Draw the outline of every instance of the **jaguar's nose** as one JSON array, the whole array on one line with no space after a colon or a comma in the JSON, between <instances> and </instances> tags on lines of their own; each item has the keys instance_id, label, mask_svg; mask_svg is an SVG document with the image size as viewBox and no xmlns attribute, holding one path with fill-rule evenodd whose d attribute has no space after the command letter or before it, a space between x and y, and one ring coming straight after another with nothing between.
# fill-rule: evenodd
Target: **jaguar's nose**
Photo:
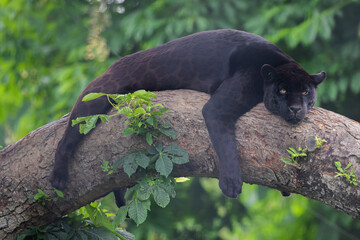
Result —
<instances>
[{"instance_id":1,"label":"jaguar's nose","mask_svg":"<svg viewBox=\"0 0 360 240\"><path fill-rule=\"evenodd\" d=\"M295 114L301 110L301 107L295 106L290 106L289 108L291 112L293 112Z\"/></svg>"}]
</instances>

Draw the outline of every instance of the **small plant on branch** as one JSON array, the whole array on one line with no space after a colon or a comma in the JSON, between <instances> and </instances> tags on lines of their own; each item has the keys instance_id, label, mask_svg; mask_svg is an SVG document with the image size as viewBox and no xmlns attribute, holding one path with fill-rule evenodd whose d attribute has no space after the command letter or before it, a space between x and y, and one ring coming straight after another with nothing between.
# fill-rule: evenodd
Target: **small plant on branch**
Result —
<instances>
[{"instance_id":1,"label":"small plant on branch","mask_svg":"<svg viewBox=\"0 0 360 240\"><path fill-rule=\"evenodd\" d=\"M328 142L324 139L319 138L316 136L315 135L315 140L316 144L315 149L317 149L321 148L324 143L326 143Z\"/></svg>"},{"instance_id":2,"label":"small plant on branch","mask_svg":"<svg viewBox=\"0 0 360 240\"><path fill-rule=\"evenodd\" d=\"M44 204L45 206L46 202L55 201L59 200L60 198L64 199L64 195L63 192L55 188L54 187L54 191L56 195L56 197L52 197L48 194L43 191L44 190L39 189L37 190L38 192L34 195L32 195L27 198L32 199L33 199L40 202L43 206Z\"/></svg>"},{"instance_id":3,"label":"small plant on branch","mask_svg":"<svg viewBox=\"0 0 360 240\"><path fill-rule=\"evenodd\" d=\"M354 170L349 168L353 167L352 166L352 163L346 164L348 165L344 168L342 168L342 165L340 161L335 161L334 163L336 167L339 172L336 172L335 178L339 177L343 177L349 184L354 184L352 185L358 186L357 177L354 173Z\"/></svg>"},{"instance_id":4,"label":"small plant on branch","mask_svg":"<svg viewBox=\"0 0 360 240\"><path fill-rule=\"evenodd\" d=\"M280 160L286 163L285 167L287 164L295 166L299 164L299 160L303 159L303 158L307 157L307 155L308 149L299 147L297 151L295 148L289 147L290 148L286 149L289 154L289 158L281 158ZM318 138L316 135L315 137L315 145L316 143L315 149L317 149L321 148L324 143L326 143L328 142L324 139Z\"/></svg>"},{"instance_id":5,"label":"small plant on branch","mask_svg":"<svg viewBox=\"0 0 360 240\"><path fill-rule=\"evenodd\" d=\"M300 159L306 157L307 155L307 148L303 148L299 147L298 150L295 149L291 147L290 146L287 150L287 151L289 154L290 155L289 158L281 158L280 160L286 163L287 164L293 165L297 165Z\"/></svg>"}]
</instances>

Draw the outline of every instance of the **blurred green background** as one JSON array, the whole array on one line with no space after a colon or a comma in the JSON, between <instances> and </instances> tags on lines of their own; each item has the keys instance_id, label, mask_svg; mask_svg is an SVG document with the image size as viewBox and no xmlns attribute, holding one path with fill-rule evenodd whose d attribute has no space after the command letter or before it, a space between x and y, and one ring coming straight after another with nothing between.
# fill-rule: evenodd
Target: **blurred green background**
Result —
<instances>
[{"instance_id":1,"label":"blurred green background","mask_svg":"<svg viewBox=\"0 0 360 240\"><path fill-rule=\"evenodd\" d=\"M118 58L140 50L150 48L170 40L199 31L223 28L232 28L256 33L275 43L296 60L311 74L325 70L328 75L326 82L320 86L318 105L360 122L360 0L247 0L110 0L69 0L65 1L43 0L0 0L0 146L10 144L37 128L60 117L70 111L77 97L90 81L101 74ZM127 225L127 230L134 233L138 239L337 239L360 239L360 222L331 208L296 195L284 199L279 192L259 186L246 185L241 196L236 200L224 198L217 186L217 180L207 179L193 179L189 182L177 184L177 196L165 210L153 206L146 223L136 227L131 221ZM107 208L113 208L112 203L106 203ZM105 202L113 201L110 195Z\"/></svg>"}]
</instances>

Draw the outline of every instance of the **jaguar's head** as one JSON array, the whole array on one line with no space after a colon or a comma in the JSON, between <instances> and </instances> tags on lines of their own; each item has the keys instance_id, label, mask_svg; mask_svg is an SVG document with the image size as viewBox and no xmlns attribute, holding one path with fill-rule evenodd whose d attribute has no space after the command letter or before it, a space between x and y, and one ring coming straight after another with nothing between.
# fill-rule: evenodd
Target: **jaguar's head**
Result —
<instances>
[{"instance_id":1,"label":"jaguar's head","mask_svg":"<svg viewBox=\"0 0 360 240\"><path fill-rule=\"evenodd\" d=\"M261 69L261 74L264 80L264 103L266 108L271 112L280 116L288 122L292 124L296 124L303 120L308 112L315 104L317 97L316 87L326 79L325 71L314 75L309 74L298 65L295 63L289 63L287 64L281 65L275 68L267 64L263 65Z\"/></svg>"}]
</instances>

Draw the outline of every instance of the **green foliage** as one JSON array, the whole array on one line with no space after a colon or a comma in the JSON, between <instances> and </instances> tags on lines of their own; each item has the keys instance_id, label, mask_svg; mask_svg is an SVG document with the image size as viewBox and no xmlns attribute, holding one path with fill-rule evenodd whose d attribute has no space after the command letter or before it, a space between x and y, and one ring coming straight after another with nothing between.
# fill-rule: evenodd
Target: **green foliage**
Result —
<instances>
[{"instance_id":1,"label":"green foliage","mask_svg":"<svg viewBox=\"0 0 360 240\"><path fill-rule=\"evenodd\" d=\"M183 149L176 145L170 145L164 148L161 143L158 143L151 147L145 152L136 152L125 156L114 163L113 168L115 169L122 164L125 172L130 176L136 172L139 165L144 169L149 168L145 171L141 172L138 171L138 175L142 176L136 185L129 189L126 194L127 205L122 207L118 212L119 216L117 216L119 223L123 222L127 213L131 219L133 219L138 226L146 220L147 213L150 209L150 198L152 194L154 200L157 205L164 208L170 203L170 197L175 197L175 192L174 187L176 180L169 176L172 170L173 163L178 164L183 164L189 161L187 153Z\"/></svg>"},{"instance_id":2,"label":"green foliage","mask_svg":"<svg viewBox=\"0 0 360 240\"><path fill-rule=\"evenodd\" d=\"M338 177L344 177L346 181L350 184L352 184L356 186L358 186L357 177L354 173L354 170L352 169L350 170L351 165L352 167L352 163L350 163L343 169L340 161L335 161L334 163L336 167L339 172L336 172L335 178Z\"/></svg>"},{"instance_id":3,"label":"green foliage","mask_svg":"<svg viewBox=\"0 0 360 240\"><path fill-rule=\"evenodd\" d=\"M38 193L34 195L29 196L30 199L33 199L37 201L41 202L42 205L45 205L47 201L51 201L51 199L50 195L47 194L40 189L38 189Z\"/></svg>"},{"instance_id":4,"label":"green foliage","mask_svg":"<svg viewBox=\"0 0 360 240\"><path fill-rule=\"evenodd\" d=\"M87 102L101 97L106 96L111 105L117 110L117 113L112 115L100 114L90 116L80 117L72 121L72 127L81 122L79 129L80 133L85 134L91 131L95 127L98 120L99 119L103 122L109 121L110 118L117 115L126 115L129 120L127 121L128 127L123 130L123 134L126 136L131 134L144 135L146 136L146 140L149 145L152 145L154 139L161 133L173 139L177 137L169 124L163 124L161 120L156 116L161 116L167 109L160 104L154 104L151 102L151 98L156 97L156 94L143 90L139 90L135 92L127 94L114 94L94 93L90 93L83 97L82 101Z\"/></svg>"},{"instance_id":5,"label":"green foliage","mask_svg":"<svg viewBox=\"0 0 360 240\"><path fill-rule=\"evenodd\" d=\"M129 154L118 160L114 162L113 168L115 169L122 164L125 172L130 176L135 173L138 167L139 166L145 169L151 164L153 165L149 168L154 171L154 166L157 173L163 176L168 177L173 169L173 164L186 164L189 160L188 154L180 147L174 144L168 146L164 148L161 143L157 142L154 146L150 146L146 152L141 152L139 151Z\"/></svg>"},{"instance_id":6,"label":"green foliage","mask_svg":"<svg viewBox=\"0 0 360 240\"><path fill-rule=\"evenodd\" d=\"M150 198L152 195L156 204L161 207L166 207L170 201L170 197L175 197L175 193L174 186L176 181L169 176L173 169L173 164L186 164L189 160L189 156L182 148L174 144L164 147L162 143L152 141L160 133L172 139L176 139L176 136L170 124L163 124L159 117L167 110L160 104L153 104L150 99L157 95L143 90L139 90L131 94L119 95L121 94L89 94L84 97L83 101L89 101L105 95L116 110L118 114L122 114L127 116L129 120L127 122L128 126L124 131L124 136L133 133L145 136L147 142L150 146L145 152L137 150L129 154L114 162L111 167L107 161L102 164L102 169L110 174L117 170L119 166L123 167L124 171L130 177L136 172L141 177L137 184L131 188L126 193L127 204L119 209L115 217L117 223L120 224L125 220L127 214L138 225L142 223L146 220L151 204ZM86 122L85 129L89 125L93 128L95 124ZM74 121L77 123L87 119L87 117ZM110 97L116 103L114 104L110 101ZM143 171L138 171L139 165ZM161 108L155 111L156 106Z\"/></svg>"},{"instance_id":7,"label":"green foliage","mask_svg":"<svg viewBox=\"0 0 360 240\"><path fill-rule=\"evenodd\" d=\"M106 172L109 176L110 175L115 172L113 170L113 165L112 167L109 163L109 161L104 161L101 166L101 167L105 173Z\"/></svg>"},{"instance_id":8,"label":"green foliage","mask_svg":"<svg viewBox=\"0 0 360 240\"><path fill-rule=\"evenodd\" d=\"M298 151L291 147L290 146L287 150L287 151L290 155L290 158L282 158L279 160L283 161L288 164L293 164L297 165L299 160L307 156L307 148L304 148L304 149L300 147L299 146Z\"/></svg>"},{"instance_id":9,"label":"green foliage","mask_svg":"<svg viewBox=\"0 0 360 240\"><path fill-rule=\"evenodd\" d=\"M280 160L286 163L287 164L294 165L298 165L299 160L300 160L303 158L307 157L307 153L308 149L299 147L298 150L295 149L291 147L290 146L287 150L290 156L290 158L281 158ZM324 139L318 138L316 135L315 137L315 149L320 149L323 144L328 142Z\"/></svg>"},{"instance_id":10,"label":"green foliage","mask_svg":"<svg viewBox=\"0 0 360 240\"><path fill-rule=\"evenodd\" d=\"M39 191L34 195L29 196L29 199L33 199L40 202L43 206L44 205L47 203L45 202L56 201L60 199L64 199L64 195L63 192L55 188L53 189L56 195L54 198L44 192L44 191L40 189L36 190Z\"/></svg>"},{"instance_id":11,"label":"green foliage","mask_svg":"<svg viewBox=\"0 0 360 240\"><path fill-rule=\"evenodd\" d=\"M125 196L127 202L126 206L121 207L117 215L119 223L123 222L127 213L132 220L138 225L142 223L146 220L148 213L150 209L151 202L150 200L152 195L156 204L164 209L168 205L170 201L170 197L174 198L176 194L174 188L175 182L173 178L167 178L158 176L149 177L139 180L137 184L128 190Z\"/></svg>"},{"instance_id":12,"label":"green foliage","mask_svg":"<svg viewBox=\"0 0 360 240\"><path fill-rule=\"evenodd\" d=\"M326 143L328 142L324 139L319 138L316 136L315 135L315 140L316 144L315 149L317 149L321 148L324 143Z\"/></svg>"},{"instance_id":13,"label":"green foliage","mask_svg":"<svg viewBox=\"0 0 360 240\"><path fill-rule=\"evenodd\" d=\"M79 128L80 133L87 134L91 129L95 128L98 119L107 121L112 117L120 114L128 117L127 126L123 131L124 135L135 134L145 136L146 141L151 146L144 152L135 150L118 160L111 166L108 161L103 162L101 168L110 175L117 170L119 166L123 167L125 173L130 177L137 172L141 177L137 184L128 190L126 194L127 204L119 209L115 217L117 223L120 224L124 221L127 214L138 225L142 223L146 220L151 205L150 196L152 196L156 204L161 207L166 207L170 201L170 197L175 197L175 193L174 186L176 182L173 178L169 177L173 169L173 164L186 164L189 160L189 156L182 148L174 144L164 147L162 143L153 141L159 134L163 134L171 139L176 139L176 135L170 124L164 124L159 118L167 109L160 104L155 104L151 102L151 98L156 97L156 94L142 90L135 91L137 92L126 94L116 94L90 93L83 97L82 101L91 101L101 97L106 96L111 105L117 110L117 113L112 115L97 115L80 117L72 121L72 126L85 121ZM138 171L139 165L144 171Z\"/></svg>"},{"instance_id":14,"label":"green foliage","mask_svg":"<svg viewBox=\"0 0 360 240\"><path fill-rule=\"evenodd\" d=\"M108 214L100 208L101 204L97 202L95 202L77 210L69 215L43 228L33 228L25 231L21 234L16 236L16 240L43 239L52 239L75 240L77 239L82 240L119 240L117 239L126 240L131 240L135 239L133 235L125 231L118 228L114 222L111 222L111 214Z\"/></svg>"},{"instance_id":15,"label":"green foliage","mask_svg":"<svg viewBox=\"0 0 360 240\"><path fill-rule=\"evenodd\" d=\"M95 127L98 120L99 119L103 122L105 122L109 120L109 116L104 114L98 114L96 115L89 116L83 117L78 117L77 119L73 120L72 121L72 126L74 126L79 123L84 122L86 123L84 123L79 125L79 132L84 135L90 132Z\"/></svg>"}]
</instances>

